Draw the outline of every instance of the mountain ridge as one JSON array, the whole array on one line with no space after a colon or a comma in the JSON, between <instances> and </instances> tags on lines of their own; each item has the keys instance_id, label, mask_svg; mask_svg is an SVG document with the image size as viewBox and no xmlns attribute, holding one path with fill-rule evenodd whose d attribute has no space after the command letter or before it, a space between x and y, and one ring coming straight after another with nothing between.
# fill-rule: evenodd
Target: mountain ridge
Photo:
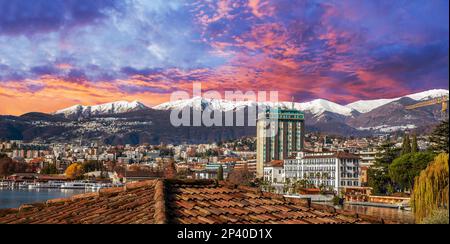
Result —
<instances>
[{"instance_id":1,"label":"mountain ridge","mask_svg":"<svg viewBox=\"0 0 450 244\"><path fill-rule=\"evenodd\" d=\"M449 95L449 90L441 89L433 89L407 95L401 97L366 100L360 100L346 105L342 105L322 98L315 99L311 101L298 103L299 102L279 102L275 103L269 102L239 101L230 101L222 99L212 99L200 97L163 103L151 108L158 110L164 110L181 109L186 106L193 107L196 109L203 109L208 106L212 109L217 109L221 111L228 111L233 110L247 106L256 106L257 104L266 105L272 107L291 108L293 104L295 109L310 112L315 116L317 116L325 112L331 112L346 116L352 116L369 112L379 107L406 97L418 101Z\"/></svg>"},{"instance_id":2,"label":"mountain ridge","mask_svg":"<svg viewBox=\"0 0 450 244\"><path fill-rule=\"evenodd\" d=\"M350 103L344 106L357 110L361 113L366 113L372 111L372 110L389 103L395 101L397 101L405 97L407 97L417 101L421 101L434 98L440 97L445 95L448 96L449 94L449 90L441 89L432 89L421 92L415 93L399 97L394 98L390 98L367 100L361 100Z\"/></svg>"},{"instance_id":3,"label":"mountain ridge","mask_svg":"<svg viewBox=\"0 0 450 244\"><path fill-rule=\"evenodd\" d=\"M95 105L85 105L87 106L77 104L70 107L58 110L53 113L57 115L60 114L66 117L72 117L76 116L81 117L89 117L93 115L115 114L136 111L144 109L148 109L148 107L139 101L136 100L131 102L125 101L118 101L106 103Z\"/></svg>"},{"instance_id":4,"label":"mountain ridge","mask_svg":"<svg viewBox=\"0 0 450 244\"><path fill-rule=\"evenodd\" d=\"M203 110L207 108L224 112L227 111L238 110L247 107L254 107L258 105L265 105L270 107L291 108L293 104L295 109L307 112L311 112L315 117L325 112L331 112L346 116L351 116L367 113L377 108L387 104L401 99L407 97L417 101L420 101L447 95L448 97L449 91L444 89L432 89L395 98L388 98L368 100L361 100L350 103L346 105L342 105L325 99L320 98L305 102L266 102L244 101L233 101L222 99L214 99L202 97L195 97L188 99L167 102L151 107L156 110L166 110L181 109L185 107L191 107L198 110ZM141 110L151 108L138 101L136 100L131 102L125 101L118 101L95 105L74 105L70 107L58 110L53 114L61 114L67 117L76 115L86 117L86 116L106 114L114 114Z\"/></svg>"},{"instance_id":5,"label":"mountain ridge","mask_svg":"<svg viewBox=\"0 0 450 244\"><path fill-rule=\"evenodd\" d=\"M243 136L256 136L256 126L198 126L173 126L171 122L172 104L162 105L156 109L148 107L137 101L130 102L124 101L110 103L91 106L73 106L58 113L49 114L33 112L18 116L0 116L0 139L18 139L27 141L58 142L78 141L81 136L87 141L101 141L108 144L116 145L150 143L154 144L165 143L207 143L239 138ZM306 131L324 133L330 135L352 136L359 137L393 133L397 131L410 130L420 131L432 127L442 120L440 104L408 110L404 107L431 96L439 96L439 91L430 93L413 94L377 107L367 112L363 113L323 99L318 99L305 103L294 103L294 107L304 111ZM238 112L243 109L244 111L258 104L254 102L235 102L195 98L190 100L177 101L176 106L180 108L187 106L191 109L199 109L216 108L222 112L222 119L227 111ZM280 107L291 108L293 103L283 102L276 105Z\"/></svg>"}]
</instances>

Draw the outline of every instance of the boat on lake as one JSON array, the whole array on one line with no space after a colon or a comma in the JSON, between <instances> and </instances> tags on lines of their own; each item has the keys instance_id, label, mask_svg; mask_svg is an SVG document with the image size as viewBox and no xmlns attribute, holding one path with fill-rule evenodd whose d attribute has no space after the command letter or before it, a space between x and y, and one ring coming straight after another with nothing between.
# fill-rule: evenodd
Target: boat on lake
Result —
<instances>
[{"instance_id":1,"label":"boat on lake","mask_svg":"<svg viewBox=\"0 0 450 244\"><path fill-rule=\"evenodd\" d=\"M1 181L0 184L0 188L6 188L10 186L11 185L7 182Z\"/></svg>"},{"instance_id":2,"label":"boat on lake","mask_svg":"<svg viewBox=\"0 0 450 244\"><path fill-rule=\"evenodd\" d=\"M94 190L98 190L102 188L107 188L116 186L120 186L120 185L109 183L100 183L88 181L75 181L73 182L66 182L63 184L62 184L60 188L63 189L81 189Z\"/></svg>"},{"instance_id":3,"label":"boat on lake","mask_svg":"<svg viewBox=\"0 0 450 244\"><path fill-rule=\"evenodd\" d=\"M52 189L57 189L61 188L62 185L66 183L67 182L61 181L49 181L47 182L40 182L32 184L29 184L28 187L30 189L49 188Z\"/></svg>"},{"instance_id":4,"label":"boat on lake","mask_svg":"<svg viewBox=\"0 0 450 244\"><path fill-rule=\"evenodd\" d=\"M66 182L63 184L62 184L60 188L63 189L89 189L92 185L96 184L95 183L87 181L74 181L72 182Z\"/></svg>"}]
</instances>

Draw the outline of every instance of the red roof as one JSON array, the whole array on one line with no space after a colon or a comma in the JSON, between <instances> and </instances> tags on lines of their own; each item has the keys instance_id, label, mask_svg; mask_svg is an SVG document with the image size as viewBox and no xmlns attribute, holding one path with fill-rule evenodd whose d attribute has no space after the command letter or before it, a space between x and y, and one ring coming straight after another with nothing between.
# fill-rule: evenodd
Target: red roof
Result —
<instances>
[{"instance_id":1,"label":"red roof","mask_svg":"<svg viewBox=\"0 0 450 244\"><path fill-rule=\"evenodd\" d=\"M33 158L29 163L31 164L40 163L44 161L44 159L42 158Z\"/></svg>"},{"instance_id":2,"label":"red roof","mask_svg":"<svg viewBox=\"0 0 450 244\"><path fill-rule=\"evenodd\" d=\"M49 180L68 180L68 177L64 175L41 175L43 174L39 175L38 174L37 179L40 180L46 181Z\"/></svg>"},{"instance_id":3,"label":"red roof","mask_svg":"<svg viewBox=\"0 0 450 244\"><path fill-rule=\"evenodd\" d=\"M273 160L269 162L268 165L274 167L283 167L284 163L282 160Z\"/></svg>"},{"instance_id":4,"label":"red roof","mask_svg":"<svg viewBox=\"0 0 450 244\"><path fill-rule=\"evenodd\" d=\"M98 223L118 223L122 224L141 223L206 224L329 224L356 223L383 223L383 220L373 217L335 209L330 206L315 204L303 199L285 198L281 195L263 192L256 188L220 184L216 181L206 180L150 180L141 182L127 184L125 187L102 189L98 192L79 195L70 198L50 200L44 203L22 205L19 209L10 209L0 210L0 223L18 224L25 223L56 223L60 224L79 223L89 224Z\"/></svg>"},{"instance_id":5,"label":"red roof","mask_svg":"<svg viewBox=\"0 0 450 244\"><path fill-rule=\"evenodd\" d=\"M354 154L349 153L345 152L336 152L332 153L326 153L308 154L304 158L308 159L321 158L331 158L350 159L360 159L360 157Z\"/></svg>"},{"instance_id":6,"label":"red roof","mask_svg":"<svg viewBox=\"0 0 450 244\"><path fill-rule=\"evenodd\" d=\"M221 162L225 162L223 163L230 162L235 162L239 160L238 158L225 158L218 161Z\"/></svg>"}]
</instances>

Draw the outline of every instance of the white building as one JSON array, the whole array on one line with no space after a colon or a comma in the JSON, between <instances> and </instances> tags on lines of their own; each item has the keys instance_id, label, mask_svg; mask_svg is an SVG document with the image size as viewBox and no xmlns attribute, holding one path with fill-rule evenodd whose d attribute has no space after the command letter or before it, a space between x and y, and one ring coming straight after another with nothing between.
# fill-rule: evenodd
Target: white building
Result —
<instances>
[{"instance_id":1,"label":"white building","mask_svg":"<svg viewBox=\"0 0 450 244\"><path fill-rule=\"evenodd\" d=\"M369 167L373 165L374 164L376 160L376 156L378 152L375 150L366 150L362 151L359 151L355 154L361 157L360 164L360 166L365 166Z\"/></svg>"},{"instance_id":2,"label":"white building","mask_svg":"<svg viewBox=\"0 0 450 244\"><path fill-rule=\"evenodd\" d=\"M300 152L295 159L287 159L284 163L286 178L290 178L293 181L301 179L307 179L317 187L321 185L331 187L338 192L342 187L351 186L360 186L360 180L359 176L360 172L360 158L356 155L344 152L333 152L311 153Z\"/></svg>"},{"instance_id":3,"label":"white building","mask_svg":"<svg viewBox=\"0 0 450 244\"><path fill-rule=\"evenodd\" d=\"M298 180L306 179L317 187L322 186L326 186L334 189L334 191L339 192L343 187L352 186L360 186L360 158L356 155L344 152L327 152L313 153L299 152L295 157L284 160L281 168L269 165L264 168L264 179L272 183L285 182L288 178L290 182L294 182Z\"/></svg>"},{"instance_id":4,"label":"white building","mask_svg":"<svg viewBox=\"0 0 450 244\"><path fill-rule=\"evenodd\" d=\"M285 182L285 170L283 166L283 161L279 160L278 160L270 162L267 166L264 167L264 179L266 182L270 182L273 184L281 184Z\"/></svg>"}]
</instances>

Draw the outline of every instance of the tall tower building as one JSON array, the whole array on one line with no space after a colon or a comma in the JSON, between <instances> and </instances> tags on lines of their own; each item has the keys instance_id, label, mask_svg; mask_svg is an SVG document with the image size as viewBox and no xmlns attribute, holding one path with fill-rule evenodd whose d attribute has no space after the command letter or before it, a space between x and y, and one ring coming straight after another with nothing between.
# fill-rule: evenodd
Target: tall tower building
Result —
<instances>
[{"instance_id":1,"label":"tall tower building","mask_svg":"<svg viewBox=\"0 0 450 244\"><path fill-rule=\"evenodd\" d=\"M257 177L263 177L264 168L264 164L274 160L283 160L291 156L293 152L302 151L304 146L304 136L305 132L304 121L304 113L298 110L292 109L269 109L258 115L257 128Z\"/></svg>"}]
</instances>

